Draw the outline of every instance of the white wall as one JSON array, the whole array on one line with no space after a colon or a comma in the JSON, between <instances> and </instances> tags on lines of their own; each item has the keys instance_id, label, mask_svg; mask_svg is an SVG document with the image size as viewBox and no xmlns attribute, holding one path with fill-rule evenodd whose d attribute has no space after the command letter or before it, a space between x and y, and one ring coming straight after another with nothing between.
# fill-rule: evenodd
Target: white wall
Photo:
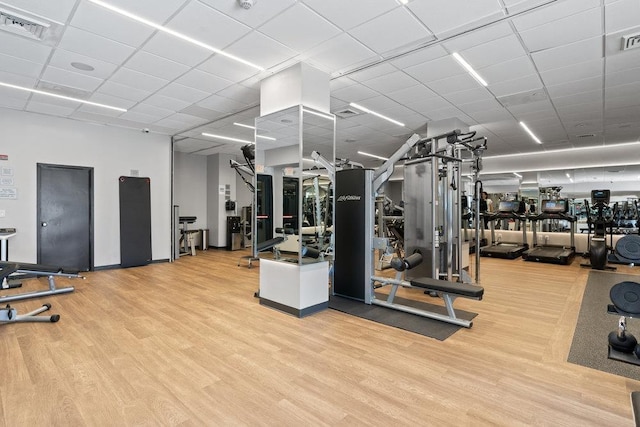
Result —
<instances>
[{"instance_id":1,"label":"white wall","mask_svg":"<svg viewBox=\"0 0 640 427\"><path fill-rule=\"evenodd\" d=\"M197 216L196 222L189 225L189 229L208 229L207 216L207 157L202 155L198 155L176 152L174 159L174 204L179 206L180 216Z\"/></svg>"},{"instance_id":2,"label":"white wall","mask_svg":"<svg viewBox=\"0 0 640 427\"><path fill-rule=\"evenodd\" d=\"M210 231L210 246L219 247L226 247L226 216L236 214L232 211L228 212L225 209L225 194L220 192L220 187L225 187L228 183L230 186L230 200L236 200L237 179L235 170L230 167L230 160L236 160L236 156L222 153L218 154L207 156L207 221Z\"/></svg>"},{"instance_id":3,"label":"white wall","mask_svg":"<svg viewBox=\"0 0 640 427\"><path fill-rule=\"evenodd\" d=\"M18 193L17 200L0 199L0 210L6 211L6 217L0 217L0 228L16 227L18 234L10 240L10 259L24 262L37 262L37 179L37 163L44 163L94 168L94 263L96 267L120 264L119 217L119 176L130 176L132 170L138 170L141 177L149 177L151 181L152 237L152 255L154 260L170 259L171 250L171 145L169 137L106 126L101 126L67 119L10 110L0 108L0 154L9 155L9 161L0 161L0 166L13 169L14 185Z\"/></svg>"}]
</instances>

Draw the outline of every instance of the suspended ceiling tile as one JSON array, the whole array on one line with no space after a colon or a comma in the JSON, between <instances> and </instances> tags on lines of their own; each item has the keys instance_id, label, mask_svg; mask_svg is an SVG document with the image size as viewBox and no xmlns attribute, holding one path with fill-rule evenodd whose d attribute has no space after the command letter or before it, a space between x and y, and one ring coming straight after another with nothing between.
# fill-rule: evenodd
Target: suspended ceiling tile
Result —
<instances>
[{"instance_id":1,"label":"suspended ceiling tile","mask_svg":"<svg viewBox=\"0 0 640 427\"><path fill-rule=\"evenodd\" d=\"M203 3L218 10L224 14L253 28L255 28L279 14L287 8L295 4L295 0L272 0L257 3L249 10L245 10L235 1L203 0L199 0Z\"/></svg>"},{"instance_id":2,"label":"suspended ceiling tile","mask_svg":"<svg viewBox=\"0 0 640 427\"><path fill-rule=\"evenodd\" d=\"M152 94L151 92L131 87L108 81L107 81L99 87L98 92L117 97L122 98L133 101L140 101L145 98Z\"/></svg>"},{"instance_id":3,"label":"suspended ceiling tile","mask_svg":"<svg viewBox=\"0 0 640 427\"><path fill-rule=\"evenodd\" d=\"M19 36L0 31L0 53L27 60L38 63L44 64L51 52L52 48Z\"/></svg>"},{"instance_id":4,"label":"suspended ceiling tile","mask_svg":"<svg viewBox=\"0 0 640 427\"><path fill-rule=\"evenodd\" d=\"M463 74L428 83L428 87L435 92L442 96L464 90L470 90L482 87L470 74Z\"/></svg>"},{"instance_id":5,"label":"suspended ceiling tile","mask_svg":"<svg viewBox=\"0 0 640 427\"><path fill-rule=\"evenodd\" d=\"M197 105L201 107L217 111L218 112L227 112L236 111L241 109L245 107L245 104L238 102L234 100L217 95L212 95L197 103Z\"/></svg>"},{"instance_id":6,"label":"suspended ceiling tile","mask_svg":"<svg viewBox=\"0 0 640 427\"><path fill-rule=\"evenodd\" d=\"M301 3L297 4L286 10L276 17L259 28L260 32L278 41L284 45L297 52L302 52L319 44L324 41L333 37L341 32L338 28Z\"/></svg>"},{"instance_id":7,"label":"suspended ceiling tile","mask_svg":"<svg viewBox=\"0 0 640 427\"><path fill-rule=\"evenodd\" d=\"M640 68L640 52L632 50L626 52L622 52L616 55L607 56L606 63L606 72L609 73L615 72L622 71L634 68Z\"/></svg>"},{"instance_id":8,"label":"suspended ceiling tile","mask_svg":"<svg viewBox=\"0 0 640 427\"><path fill-rule=\"evenodd\" d=\"M24 91L10 88L2 86L0 86L0 101L4 98L11 98L17 101L27 101L30 97L32 93Z\"/></svg>"},{"instance_id":9,"label":"suspended ceiling tile","mask_svg":"<svg viewBox=\"0 0 640 427\"><path fill-rule=\"evenodd\" d=\"M82 74L64 70L50 66L48 66L42 75L41 79L48 82L66 86L92 92L105 80L93 77Z\"/></svg>"},{"instance_id":10,"label":"suspended ceiling tile","mask_svg":"<svg viewBox=\"0 0 640 427\"><path fill-rule=\"evenodd\" d=\"M547 90L551 97L555 97L566 96L582 92L589 92L599 90L603 87L603 76L598 76L574 81L552 86L547 86Z\"/></svg>"},{"instance_id":11,"label":"suspended ceiling tile","mask_svg":"<svg viewBox=\"0 0 640 427\"><path fill-rule=\"evenodd\" d=\"M433 35L410 13L404 8L397 8L376 18L349 31L350 34L366 46L376 52L382 54L396 50L399 48L419 42L433 39ZM384 29L384 37L381 37L381 29Z\"/></svg>"},{"instance_id":12,"label":"suspended ceiling tile","mask_svg":"<svg viewBox=\"0 0 640 427\"><path fill-rule=\"evenodd\" d=\"M105 79L109 77L116 69L117 65L86 56L73 52L61 49L56 49L53 54L49 62L51 66L68 71L89 76L94 78ZM94 68L92 70L82 70L72 66L71 63L79 63L89 65Z\"/></svg>"},{"instance_id":13,"label":"suspended ceiling tile","mask_svg":"<svg viewBox=\"0 0 640 427\"><path fill-rule=\"evenodd\" d=\"M526 31L521 31L520 35L525 45L531 53L563 45L602 35L603 31L602 24L602 12L600 8L593 8L581 13L573 15L569 17L542 25Z\"/></svg>"},{"instance_id":14,"label":"suspended ceiling tile","mask_svg":"<svg viewBox=\"0 0 640 427\"><path fill-rule=\"evenodd\" d=\"M605 82L605 86L608 87L637 83L639 80L640 72L640 68L635 68L633 69L625 70L613 73L608 73Z\"/></svg>"},{"instance_id":15,"label":"suspended ceiling tile","mask_svg":"<svg viewBox=\"0 0 640 427\"><path fill-rule=\"evenodd\" d=\"M218 92L217 91L217 95L234 100L244 105L250 105L255 104L260 102L260 91L252 88L246 87L242 85L238 84L234 84Z\"/></svg>"},{"instance_id":16,"label":"suspended ceiling tile","mask_svg":"<svg viewBox=\"0 0 640 427\"><path fill-rule=\"evenodd\" d=\"M449 107L443 109L431 111L427 115L434 121L443 120L453 118L457 118L469 125L476 122L456 107Z\"/></svg>"},{"instance_id":17,"label":"suspended ceiling tile","mask_svg":"<svg viewBox=\"0 0 640 427\"><path fill-rule=\"evenodd\" d=\"M460 52L460 55L475 69L486 67L499 63L507 61L523 56L527 53L516 36L509 36L491 41Z\"/></svg>"},{"instance_id":18,"label":"suspended ceiling tile","mask_svg":"<svg viewBox=\"0 0 640 427\"><path fill-rule=\"evenodd\" d=\"M305 62L321 67L331 74L332 73L355 67L359 64L366 62L370 62L379 57L374 52L347 34L343 33L323 43L309 52L305 53L306 58Z\"/></svg>"},{"instance_id":19,"label":"suspended ceiling tile","mask_svg":"<svg viewBox=\"0 0 640 427\"><path fill-rule=\"evenodd\" d=\"M616 97L620 97L630 95L638 95L640 98L640 81L635 83L630 84L615 86L607 87L604 92L605 92L605 99L609 100Z\"/></svg>"},{"instance_id":20,"label":"suspended ceiling tile","mask_svg":"<svg viewBox=\"0 0 640 427\"><path fill-rule=\"evenodd\" d=\"M156 116L149 115L138 112L133 111L129 111L119 116L120 119L127 120L131 122L139 123L141 125L148 125L154 123L160 119Z\"/></svg>"},{"instance_id":21,"label":"suspended ceiling tile","mask_svg":"<svg viewBox=\"0 0 640 427\"><path fill-rule=\"evenodd\" d=\"M552 100L553 104L557 106L562 106L578 104L589 102L590 103L597 103L602 104L603 100L603 90L595 90L597 91L583 92L574 94L562 97L553 97Z\"/></svg>"},{"instance_id":22,"label":"suspended ceiling tile","mask_svg":"<svg viewBox=\"0 0 640 427\"><path fill-rule=\"evenodd\" d=\"M433 33L438 34L460 27L467 25L488 16L492 16L503 13L500 3L494 0L475 0L471 2L464 0L432 0L428 2L420 1L409 2L407 6Z\"/></svg>"},{"instance_id":23,"label":"suspended ceiling tile","mask_svg":"<svg viewBox=\"0 0 640 427\"><path fill-rule=\"evenodd\" d=\"M390 60L389 63L399 69L403 70L409 67L431 61L440 58L449 54L441 45L433 45L427 47L421 48L406 54L401 55L395 59Z\"/></svg>"},{"instance_id":24,"label":"suspended ceiling tile","mask_svg":"<svg viewBox=\"0 0 640 427\"><path fill-rule=\"evenodd\" d=\"M212 8L199 2L191 1L174 17L165 25L169 28L208 44L218 49L223 50L228 45L238 39L252 30L251 28ZM251 58L244 59L251 61Z\"/></svg>"},{"instance_id":25,"label":"suspended ceiling tile","mask_svg":"<svg viewBox=\"0 0 640 427\"><path fill-rule=\"evenodd\" d=\"M537 67L540 71L544 71L568 66L582 62L596 59L604 57L603 45L601 36L588 38L574 43L571 43L547 50L532 53L532 57Z\"/></svg>"},{"instance_id":26,"label":"suspended ceiling tile","mask_svg":"<svg viewBox=\"0 0 640 427\"><path fill-rule=\"evenodd\" d=\"M129 100L118 97L113 96L98 92L94 92L88 99L90 101L121 108L128 109L136 105L137 101Z\"/></svg>"},{"instance_id":27,"label":"suspended ceiling tile","mask_svg":"<svg viewBox=\"0 0 640 427\"><path fill-rule=\"evenodd\" d=\"M499 63L483 68L478 68L477 71L488 83L510 80L519 76L535 74L536 73L536 69L528 56L523 56L504 62Z\"/></svg>"},{"instance_id":28,"label":"suspended ceiling tile","mask_svg":"<svg viewBox=\"0 0 640 427\"><path fill-rule=\"evenodd\" d=\"M605 29L606 33L610 33L634 27L638 25L638 17L640 17L640 2L633 0L621 0L607 5L605 6Z\"/></svg>"},{"instance_id":29,"label":"suspended ceiling tile","mask_svg":"<svg viewBox=\"0 0 640 427\"><path fill-rule=\"evenodd\" d=\"M144 100L145 103L153 106L174 111L179 111L187 107L192 104L192 102L186 101L171 97L158 94L154 94Z\"/></svg>"},{"instance_id":30,"label":"suspended ceiling tile","mask_svg":"<svg viewBox=\"0 0 640 427\"><path fill-rule=\"evenodd\" d=\"M0 70L7 72L34 78L38 77L42 71L43 67L43 64L33 62L8 55L0 54Z\"/></svg>"},{"instance_id":31,"label":"suspended ceiling tile","mask_svg":"<svg viewBox=\"0 0 640 427\"><path fill-rule=\"evenodd\" d=\"M175 113L173 110L161 108L151 105L147 103L140 103L133 107L129 111L143 114L155 117L155 121L169 116Z\"/></svg>"},{"instance_id":32,"label":"suspended ceiling tile","mask_svg":"<svg viewBox=\"0 0 640 427\"><path fill-rule=\"evenodd\" d=\"M296 52L283 44L263 34L254 31L228 47L225 51L236 56L246 59L257 65L267 69L279 64L286 60L295 56ZM248 69L247 73L255 74L252 66L242 65Z\"/></svg>"},{"instance_id":33,"label":"suspended ceiling tile","mask_svg":"<svg viewBox=\"0 0 640 427\"><path fill-rule=\"evenodd\" d=\"M420 98L408 101L403 104L415 111L419 113L424 115L429 116L429 112L451 107L452 105L449 101L439 96L435 97L427 98Z\"/></svg>"},{"instance_id":34,"label":"suspended ceiling tile","mask_svg":"<svg viewBox=\"0 0 640 427\"><path fill-rule=\"evenodd\" d=\"M511 114L505 109L500 106L498 108L490 109L483 109L474 111L473 105L470 105L471 109L469 110L465 109L465 104L463 104L458 107L475 120L480 123L488 123L498 121L506 120L512 118Z\"/></svg>"},{"instance_id":35,"label":"suspended ceiling tile","mask_svg":"<svg viewBox=\"0 0 640 427\"><path fill-rule=\"evenodd\" d=\"M71 26L85 30L104 37L133 47L138 47L153 34L156 30L148 26L89 2L80 2L80 3L70 23Z\"/></svg>"},{"instance_id":36,"label":"suspended ceiling tile","mask_svg":"<svg viewBox=\"0 0 640 427\"><path fill-rule=\"evenodd\" d=\"M110 78L110 81L150 92L154 92L168 84L168 80L161 79L156 77L126 68L122 67Z\"/></svg>"},{"instance_id":37,"label":"suspended ceiling tile","mask_svg":"<svg viewBox=\"0 0 640 427\"><path fill-rule=\"evenodd\" d=\"M366 22L395 8L399 7L395 0L351 0L347 2L339 0L307 0L304 2L318 13L344 30L348 30L354 27Z\"/></svg>"},{"instance_id":38,"label":"suspended ceiling tile","mask_svg":"<svg viewBox=\"0 0 640 427\"><path fill-rule=\"evenodd\" d=\"M511 80L494 83L490 83L488 87L491 92L497 97L520 93L537 89L541 89L543 85L538 75L534 74Z\"/></svg>"},{"instance_id":39,"label":"suspended ceiling tile","mask_svg":"<svg viewBox=\"0 0 640 427\"><path fill-rule=\"evenodd\" d=\"M386 93L396 91L408 87L419 85L419 82L401 71L394 71L394 72L365 81L366 86L380 93Z\"/></svg>"},{"instance_id":40,"label":"suspended ceiling tile","mask_svg":"<svg viewBox=\"0 0 640 427\"><path fill-rule=\"evenodd\" d=\"M600 6L600 0L566 0L564 1L556 2L529 13L523 14L513 19L513 23L518 31L523 31L544 25L548 23L566 18L586 10Z\"/></svg>"},{"instance_id":41,"label":"suspended ceiling tile","mask_svg":"<svg viewBox=\"0 0 640 427\"><path fill-rule=\"evenodd\" d=\"M246 79L259 73L259 70L256 69L222 55L217 54L198 66L199 70L212 74L224 79L232 81L241 81ZM253 61L254 57L251 55Z\"/></svg>"},{"instance_id":42,"label":"suspended ceiling tile","mask_svg":"<svg viewBox=\"0 0 640 427\"><path fill-rule=\"evenodd\" d=\"M466 72L458 62L450 56L446 56L441 58L411 67L405 69L405 72L419 81L429 86L428 83L446 78L452 77L458 75L466 74Z\"/></svg>"},{"instance_id":43,"label":"suspended ceiling tile","mask_svg":"<svg viewBox=\"0 0 640 427\"><path fill-rule=\"evenodd\" d=\"M603 75L604 63L604 59L597 59L585 62L584 62L570 66L542 72L540 74L545 84L550 86L587 78L601 76Z\"/></svg>"},{"instance_id":44,"label":"suspended ceiling tile","mask_svg":"<svg viewBox=\"0 0 640 427\"><path fill-rule=\"evenodd\" d=\"M162 24L171 16L175 14L185 3L185 0L164 0L160 1L156 0L137 0L133 1L129 0L108 0L109 3L119 8L149 20L155 23Z\"/></svg>"},{"instance_id":45,"label":"suspended ceiling tile","mask_svg":"<svg viewBox=\"0 0 640 427\"><path fill-rule=\"evenodd\" d=\"M13 109L20 110L24 109L27 103L27 99L22 99L14 98L6 96L0 96L0 107ZM2 95L3 90L0 90L0 95Z\"/></svg>"},{"instance_id":46,"label":"suspended ceiling tile","mask_svg":"<svg viewBox=\"0 0 640 427\"><path fill-rule=\"evenodd\" d=\"M188 72L174 81L180 84L212 94L217 92L231 85L232 82L202 71L195 69Z\"/></svg>"},{"instance_id":47,"label":"suspended ceiling tile","mask_svg":"<svg viewBox=\"0 0 640 427\"><path fill-rule=\"evenodd\" d=\"M46 114L66 117L72 114L75 110L75 108L68 107L64 107L56 105L49 104L30 101L25 108L26 111L28 111Z\"/></svg>"},{"instance_id":48,"label":"suspended ceiling tile","mask_svg":"<svg viewBox=\"0 0 640 427\"><path fill-rule=\"evenodd\" d=\"M172 80L185 73L190 69L188 66L181 64L151 53L143 51L138 51L126 62L125 66L130 69L152 76L167 80Z\"/></svg>"},{"instance_id":49,"label":"suspended ceiling tile","mask_svg":"<svg viewBox=\"0 0 640 427\"><path fill-rule=\"evenodd\" d=\"M423 99L424 100L440 96L423 84L417 84L412 86L389 92L386 95L390 98L401 104L405 104L411 101L419 99Z\"/></svg>"},{"instance_id":50,"label":"suspended ceiling tile","mask_svg":"<svg viewBox=\"0 0 640 427\"><path fill-rule=\"evenodd\" d=\"M158 95L163 95L172 98L176 98L190 103L194 103L199 101L205 98L210 94L207 92L176 83L172 83L155 93Z\"/></svg>"},{"instance_id":51,"label":"suspended ceiling tile","mask_svg":"<svg viewBox=\"0 0 640 427\"><path fill-rule=\"evenodd\" d=\"M346 102L357 102L361 100L373 97L378 95L379 93L361 84L356 84L334 91L332 94L333 97L343 100Z\"/></svg>"},{"instance_id":52,"label":"suspended ceiling tile","mask_svg":"<svg viewBox=\"0 0 640 427\"><path fill-rule=\"evenodd\" d=\"M499 109L502 106L495 99L491 98L492 99L485 99L471 102L463 103L454 103L460 110L469 115L476 120L477 120L473 113L480 111L490 111Z\"/></svg>"},{"instance_id":53,"label":"suspended ceiling tile","mask_svg":"<svg viewBox=\"0 0 640 427\"><path fill-rule=\"evenodd\" d=\"M60 23L65 23L67 20L77 0L61 0L51 1L29 0L8 0L8 5L19 9L18 12L20 11L30 13L40 18L51 19Z\"/></svg>"},{"instance_id":54,"label":"suspended ceiling tile","mask_svg":"<svg viewBox=\"0 0 640 427\"><path fill-rule=\"evenodd\" d=\"M178 113L158 121L155 124L159 126L182 130L199 125L206 122L206 119L184 114Z\"/></svg>"},{"instance_id":55,"label":"suspended ceiling tile","mask_svg":"<svg viewBox=\"0 0 640 427\"><path fill-rule=\"evenodd\" d=\"M213 54L212 51L177 38L164 33L157 33L151 40L144 45L143 50L181 64L192 67L202 62Z\"/></svg>"},{"instance_id":56,"label":"suspended ceiling tile","mask_svg":"<svg viewBox=\"0 0 640 427\"><path fill-rule=\"evenodd\" d=\"M108 109L88 104L83 104L78 108L78 112L79 111L96 114L109 117L115 117L119 116L124 113L119 111Z\"/></svg>"},{"instance_id":57,"label":"suspended ceiling tile","mask_svg":"<svg viewBox=\"0 0 640 427\"><path fill-rule=\"evenodd\" d=\"M444 41L442 45L447 48L450 52L458 52L469 49L476 46L509 36L513 36L514 32L508 22L500 22L480 29L468 32L464 32L460 35Z\"/></svg>"},{"instance_id":58,"label":"suspended ceiling tile","mask_svg":"<svg viewBox=\"0 0 640 427\"><path fill-rule=\"evenodd\" d=\"M134 52L134 48L88 32L83 30L72 27L68 27L65 31L61 41L57 47L81 54L86 56L115 64L120 64Z\"/></svg>"}]
</instances>

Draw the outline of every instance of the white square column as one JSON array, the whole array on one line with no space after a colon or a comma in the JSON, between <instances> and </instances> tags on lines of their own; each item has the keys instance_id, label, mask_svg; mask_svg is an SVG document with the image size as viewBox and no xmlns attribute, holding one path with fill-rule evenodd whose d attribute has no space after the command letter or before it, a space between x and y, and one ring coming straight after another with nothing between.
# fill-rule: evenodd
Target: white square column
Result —
<instances>
[{"instance_id":1,"label":"white square column","mask_svg":"<svg viewBox=\"0 0 640 427\"><path fill-rule=\"evenodd\" d=\"M330 94L329 75L315 68L303 63L299 63L261 81L260 100L260 117L294 106L303 105L328 114L330 110Z\"/></svg>"}]
</instances>

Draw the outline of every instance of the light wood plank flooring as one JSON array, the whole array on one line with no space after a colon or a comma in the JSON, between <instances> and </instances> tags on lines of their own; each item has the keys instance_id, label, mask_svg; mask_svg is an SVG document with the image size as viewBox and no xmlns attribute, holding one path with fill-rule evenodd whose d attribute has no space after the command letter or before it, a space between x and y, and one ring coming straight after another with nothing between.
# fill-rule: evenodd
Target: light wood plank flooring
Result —
<instances>
[{"instance_id":1,"label":"light wood plank flooring","mask_svg":"<svg viewBox=\"0 0 640 427\"><path fill-rule=\"evenodd\" d=\"M443 342L328 310L300 319L259 305L253 294L258 288L259 267L236 266L242 251L210 250L169 263L88 273L86 280L58 280L58 285L76 285L75 293L12 303L22 314L48 301L62 318L57 324L13 324L0 326L0 357L4 366L0 384L0 426L120 426L139 425L230 426L243 425L312 426L331 425L491 426L633 426L628 393L640 389L640 382L566 363L588 270L579 268L579 258L570 267L482 258L483 301L459 299L455 307L479 313L472 329L462 329ZM428 298L416 291L405 290L401 297ZM632 267L619 267L619 272L638 274ZM24 291L39 284L26 282ZM38 287L47 287L42 278Z\"/></svg>"}]
</instances>

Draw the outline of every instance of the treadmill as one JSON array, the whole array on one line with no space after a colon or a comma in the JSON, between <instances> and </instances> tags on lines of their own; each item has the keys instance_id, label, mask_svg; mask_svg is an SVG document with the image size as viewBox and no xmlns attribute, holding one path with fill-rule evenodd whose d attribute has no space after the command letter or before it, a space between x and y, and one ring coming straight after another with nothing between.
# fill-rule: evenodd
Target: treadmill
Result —
<instances>
[{"instance_id":1,"label":"treadmill","mask_svg":"<svg viewBox=\"0 0 640 427\"><path fill-rule=\"evenodd\" d=\"M532 221L533 237L533 247L522 254L523 259L527 261L539 262L566 265L571 263L575 256L575 224L578 219L574 216L568 215L569 204L567 199L559 199L557 200L543 200L541 206L541 212L536 215L530 215L528 220ZM555 245L537 245L537 231L536 222L544 220L567 220L570 224L570 247L559 246Z\"/></svg>"},{"instance_id":2,"label":"treadmill","mask_svg":"<svg viewBox=\"0 0 640 427\"><path fill-rule=\"evenodd\" d=\"M491 230L491 245L480 248L480 256L510 259L514 259L518 258L529 248L527 243L526 234L526 227L523 225L526 220L526 216L518 213L522 210L522 204L517 200L512 201L500 201L497 213L484 213L483 216L489 219ZM508 242L496 241L495 232L495 222L502 220L509 220L513 218L522 230L522 240L519 242Z\"/></svg>"}]
</instances>

